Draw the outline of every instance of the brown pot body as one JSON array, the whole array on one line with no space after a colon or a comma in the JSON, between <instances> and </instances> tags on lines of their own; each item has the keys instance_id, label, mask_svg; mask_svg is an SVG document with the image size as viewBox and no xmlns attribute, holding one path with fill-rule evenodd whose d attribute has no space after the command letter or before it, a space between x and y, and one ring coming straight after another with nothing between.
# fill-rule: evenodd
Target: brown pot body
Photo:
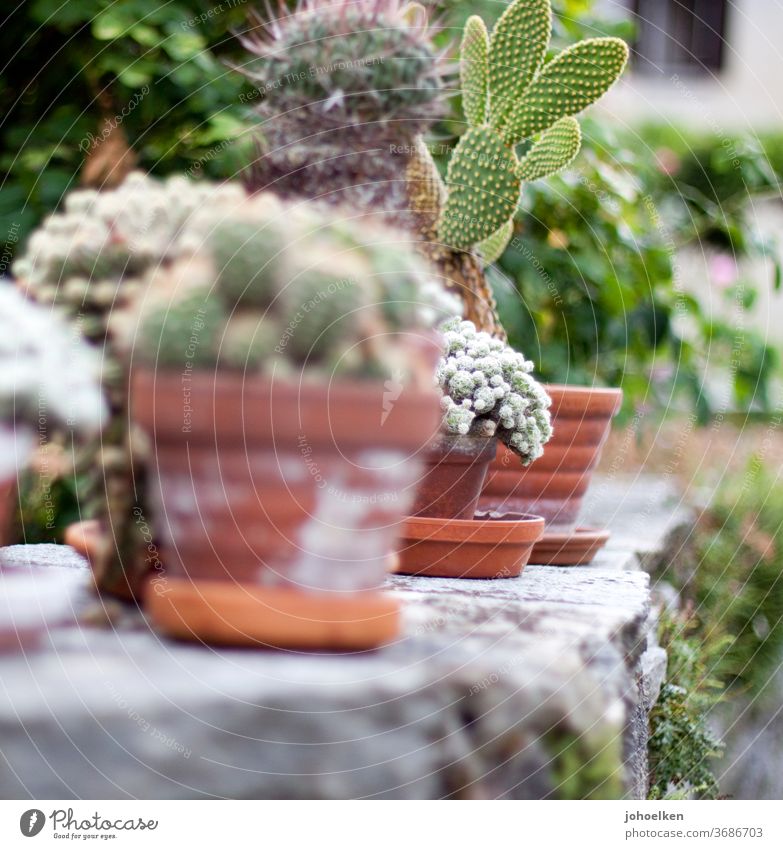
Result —
<instances>
[{"instance_id":1,"label":"brown pot body","mask_svg":"<svg viewBox=\"0 0 783 849\"><path fill-rule=\"evenodd\" d=\"M487 472L497 450L496 438L461 436L440 433L431 443L426 456L427 470L417 493L412 515L431 518L472 519L475 513Z\"/></svg>"},{"instance_id":2,"label":"brown pot body","mask_svg":"<svg viewBox=\"0 0 783 849\"><path fill-rule=\"evenodd\" d=\"M152 581L152 591L165 593L165 575L200 581L225 581L266 587L339 594L375 589L382 584L403 515L408 512L421 474L423 453L437 427L440 415L437 394L405 389L389 411L384 411L383 383L294 384L227 373L193 373L184 384L181 375L138 372L132 382L132 415L153 440L149 493L164 576Z\"/></svg>"},{"instance_id":3,"label":"brown pot body","mask_svg":"<svg viewBox=\"0 0 783 849\"><path fill-rule=\"evenodd\" d=\"M13 481L0 481L0 546L8 545L11 531L11 525L14 506L13 499L13 494L15 490L15 485Z\"/></svg>"},{"instance_id":4,"label":"brown pot body","mask_svg":"<svg viewBox=\"0 0 783 849\"><path fill-rule=\"evenodd\" d=\"M487 517L465 520L411 517L406 523L403 533L403 546L400 552L399 573L435 577L480 578L503 578L518 577L528 562L535 542L543 536L545 522L541 517L516 515L512 520L504 520Z\"/></svg>"},{"instance_id":5,"label":"brown pot body","mask_svg":"<svg viewBox=\"0 0 783 849\"><path fill-rule=\"evenodd\" d=\"M552 412L553 435L542 456L525 468L516 455L501 445L487 475L480 501L480 509L529 513L544 516L548 527L560 531L573 530L576 526L584 497L610 428L611 420L619 409L622 399L622 389L611 389L550 385L545 387L552 399Z\"/></svg>"}]
</instances>

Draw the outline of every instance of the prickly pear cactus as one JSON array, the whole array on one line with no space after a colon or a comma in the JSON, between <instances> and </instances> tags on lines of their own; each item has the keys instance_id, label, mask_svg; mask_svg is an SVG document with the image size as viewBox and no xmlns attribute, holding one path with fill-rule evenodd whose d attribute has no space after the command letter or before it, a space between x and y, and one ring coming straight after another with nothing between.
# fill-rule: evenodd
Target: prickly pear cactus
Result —
<instances>
[{"instance_id":1,"label":"prickly pear cactus","mask_svg":"<svg viewBox=\"0 0 783 849\"><path fill-rule=\"evenodd\" d=\"M599 38L584 40L544 63L552 27L550 0L516 0L505 11L488 37L482 20L474 15L467 21L462 44L461 71L464 108L469 127L452 154L447 177L448 194L438 224L438 235L450 246L467 252L477 248L486 262L503 252L502 237L511 233L506 221L513 216L523 181L545 178L567 166L577 154L582 140L575 116L601 97L622 73L628 57L628 47L618 38ZM505 175L502 180L487 166L476 167L490 150L492 161L504 164ZM522 141L532 142L526 154L518 161L515 148Z\"/></svg>"}]
</instances>

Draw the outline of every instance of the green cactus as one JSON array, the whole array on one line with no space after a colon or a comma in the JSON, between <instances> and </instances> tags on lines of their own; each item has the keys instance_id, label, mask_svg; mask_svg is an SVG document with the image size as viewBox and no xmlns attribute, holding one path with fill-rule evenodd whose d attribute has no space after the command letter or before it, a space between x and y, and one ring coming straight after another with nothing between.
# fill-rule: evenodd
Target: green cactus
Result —
<instances>
[{"instance_id":1,"label":"green cactus","mask_svg":"<svg viewBox=\"0 0 783 849\"><path fill-rule=\"evenodd\" d=\"M208 240L200 239L201 224L192 235L186 224L182 236L187 244L200 240L194 254L155 273L149 293L126 325L124 336L135 357L156 366L181 371L185 368L222 368L264 375L310 374L364 378L388 375L389 364L401 364L402 373L413 373L418 366L404 342L411 332L426 335L444 316L459 313L459 302L444 292L417 258L400 249L388 232L336 216L327 219L315 208L285 204L267 193L259 193L218 222ZM203 285L197 269L211 269L218 277L216 285ZM252 233L277 233L276 238L250 239ZM225 278L227 256L234 271ZM256 293L248 298L245 279Z\"/></svg>"},{"instance_id":2,"label":"green cactus","mask_svg":"<svg viewBox=\"0 0 783 849\"><path fill-rule=\"evenodd\" d=\"M576 115L600 98L623 72L628 56L628 46L618 38L597 38L585 40L568 48L543 67L527 88L522 99L514 105L502 129L504 141L510 146L550 127L562 117Z\"/></svg>"},{"instance_id":3,"label":"green cactus","mask_svg":"<svg viewBox=\"0 0 783 849\"><path fill-rule=\"evenodd\" d=\"M544 60L551 35L551 13L550 0L517 0L510 4L493 28L488 58L488 69L491 104L491 126L496 127L501 125L504 117L523 97L528 86Z\"/></svg>"},{"instance_id":4,"label":"green cactus","mask_svg":"<svg viewBox=\"0 0 783 849\"><path fill-rule=\"evenodd\" d=\"M576 157L582 140L575 115L599 99L621 74L628 58L628 45L616 38L596 38L577 43L544 65L551 29L550 0L515 0L501 16L487 43L486 30L481 19L473 15L466 24L462 45L462 72L463 100L469 127L452 154L447 173L448 194L437 224L438 237L450 247L467 252L477 247L486 263L499 256L511 234L507 221L513 216L523 182L544 178L566 167ZM494 169L474 165L489 153L492 163L503 163L504 178L500 181ZM524 140L535 140L525 156L518 162L514 147Z\"/></svg>"},{"instance_id":5,"label":"green cactus","mask_svg":"<svg viewBox=\"0 0 783 849\"><path fill-rule=\"evenodd\" d=\"M464 112L470 126L479 126L485 123L489 104L489 85L488 66L489 38L485 24L479 16L473 15L466 22L461 48L461 61L460 65Z\"/></svg>"},{"instance_id":6,"label":"green cactus","mask_svg":"<svg viewBox=\"0 0 783 849\"><path fill-rule=\"evenodd\" d=\"M488 127L471 127L462 137L451 157L448 168L447 183L450 192L439 223L439 234L445 243L462 250L467 250L493 233L512 216L518 203L522 179L518 174L519 163L513 150L505 145L499 135Z\"/></svg>"},{"instance_id":7,"label":"green cactus","mask_svg":"<svg viewBox=\"0 0 783 849\"><path fill-rule=\"evenodd\" d=\"M264 30L243 38L243 43L253 58L242 66L242 73L255 84L262 98L258 111L273 124L295 120L311 134L328 126L353 129L369 138L390 130L412 137L441 113L443 67L421 19L423 10L419 4L404 5L396 0L339 0L325 4L316 0L301 0L292 12L269 24Z\"/></svg>"},{"instance_id":8,"label":"green cactus","mask_svg":"<svg viewBox=\"0 0 783 849\"><path fill-rule=\"evenodd\" d=\"M553 174L569 165L579 152L581 141L581 130L578 122L573 117L564 117L545 132L522 159L519 164L518 172L522 180L530 182Z\"/></svg>"},{"instance_id":9,"label":"green cactus","mask_svg":"<svg viewBox=\"0 0 783 849\"><path fill-rule=\"evenodd\" d=\"M497 231L477 245L477 249L486 265L493 263L500 257L508 244L513 234L513 219L508 219Z\"/></svg>"}]
</instances>

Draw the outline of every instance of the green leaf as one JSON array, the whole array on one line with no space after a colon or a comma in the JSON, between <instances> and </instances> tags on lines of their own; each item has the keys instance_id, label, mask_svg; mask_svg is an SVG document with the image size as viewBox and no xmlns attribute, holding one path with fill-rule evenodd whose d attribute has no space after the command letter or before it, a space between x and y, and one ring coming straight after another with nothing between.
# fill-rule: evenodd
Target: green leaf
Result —
<instances>
[{"instance_id":1,"label":"green leaf","mask_svg":"<svg viewBox=\"0 0 783 849\"><path fill-rule=\"evenodd\" d=\"M461 47L461 62L460 66L463 106L468 123L472 126L479 126L486 121L489 94L488 85L488 61L489 39L485 24L479 16L473 15L466 21Z\"/></svg>"},{"instance_id":2,"label":"green leaf","mask_svg":"<svg viewBox=\"0 0 783 849\"><path fill-rule=\"evenodd\" d=\"M551 13L550 0L515 0L505 11L494 27L490 42L489 55L489 75L491 124L496 127L500 126L506 116L517 104L544 60L551 33Z\"/></svg>"},{"instance_id":3,"label":"green leaf","mask_svg":"<svg viewBox=\"0 0 783 849\"><path fill-rule=\"evenodd\" d=\"M598 38L582 41L564 51L544 66L525 92L523 101L519 102L510 114L503 128L503 136L506 143L513 145L550 127L562 117L576 115L601 97L619 77L628 61L628 46L617 38Z\"/></svg>"}]
</instances>

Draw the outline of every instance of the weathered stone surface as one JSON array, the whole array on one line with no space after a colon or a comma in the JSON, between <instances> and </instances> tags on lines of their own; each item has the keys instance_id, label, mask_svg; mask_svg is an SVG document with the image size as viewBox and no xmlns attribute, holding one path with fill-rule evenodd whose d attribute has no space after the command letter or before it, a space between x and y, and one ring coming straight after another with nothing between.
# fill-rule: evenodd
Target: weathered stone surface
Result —
<instances>
[{"instance_id":1,"label":"weathered stone surface","mask_svg":"<svg viewBox=\"0 0 783 849\"><path fill-rule=\"evenodd\" d=\"M389 588L404 603L405 633L397 643L377 652L344 655L218 650L163 641L147 629L139 612L128 611L118 625L52 630L49 643L36 653L0 658L0 796L64 798L72 797L387 798L538 798L595 791L588 777L559 774L559 747L564 746L588 761L600 757L617 768L620 785L611 791L637 797L646 791L646 716L660 676L660 650L652 643L648 580L644 573L597 565L571 568L529 566L520 579L481 582L393 577ZM75 555L66 549L36 552L2 551L1 557L59 557L73 567Z\"/></svg>"}]
</instances>

